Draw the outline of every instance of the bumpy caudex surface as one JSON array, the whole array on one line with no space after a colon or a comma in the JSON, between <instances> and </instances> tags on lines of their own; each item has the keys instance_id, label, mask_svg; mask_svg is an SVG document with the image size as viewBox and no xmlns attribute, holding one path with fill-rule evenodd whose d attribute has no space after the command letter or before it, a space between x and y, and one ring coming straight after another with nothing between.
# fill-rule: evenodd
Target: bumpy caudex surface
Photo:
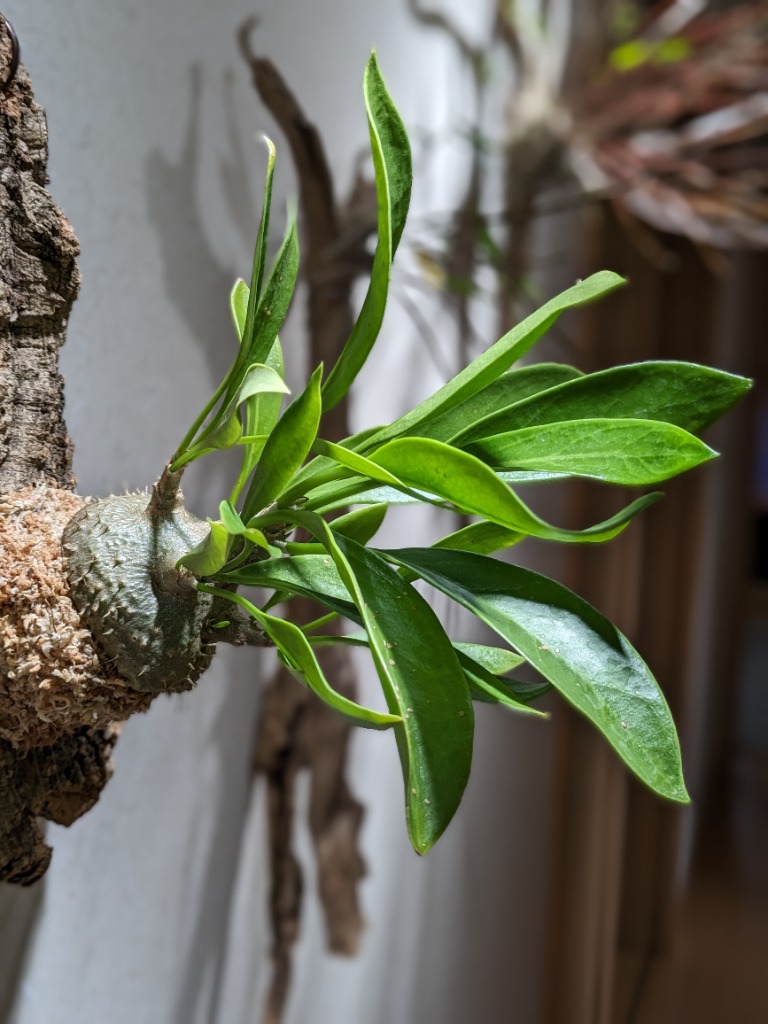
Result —
<instances>
[{"instance_id":1,"label":"bumpy caudex surface","mask_svg":"<svg viewBox=\"0 0 768 1024\"><path fill-rule=\"evenodd\" d=\"M660 494L642 494L606 521L572 530L547 522L517 496L516 485L579 478L640 489L661 482L716 456L697 436L749 387L744 379L688 363L646 363L585 375L573 366L518 364L563 312L602 297L624 283L612 272L597 273L554 298L503 337L424 402L391 424L376 426L336 444L322 438L322 418L342 400L375 344L383 318L392 261L403 231L410 197L411 161L406 132L372 57L363 80L378 198L378 239L368 294L346 345L332 368L316 367L303 390L285 405L283 355L278 336L293 294L300 259L293 221L269 273L264 268L275 153L270 143L263 212L249 284L237 281L230 298L238 344L230 369L183 439L151 495L112 497L84 506L64 529L64 562L72 600L106 669L137 694L186 688L206 669L216 639L272 645L291 672L338 713L367 728L393 731L403 770L407 827L415 850L424 854L442 834L457 809L471 768L474 701L492 702L518 714L540 714L532 702L552 687L591 721L633 772L663 798L687 802L678 740L666 701L647 666L626 638L595 609L555 581L492 556L530 536L565 543L602 543L617 535ZM382 549L371 544L390 504L429 503L471 518L471 523L427 548ZM177 486L187 464L226 449L240 450L241 468L216 520L196 521L183 508ZM338 692L318 661L317 648L341 643L367 648L383 688L380 708L364 707ZM498 646L474 644L450 637L415 582L418 578L464 607L498 634ZM302 627L276 613L276 606L296 598L317 602L318 618ZM352 623L351 632L325 633L322 626L340 616ZM510 675L524 663L538 673L538 683ZM260 588L261 597L239 593L241 588Z\"/></svg>"}]
</instances>

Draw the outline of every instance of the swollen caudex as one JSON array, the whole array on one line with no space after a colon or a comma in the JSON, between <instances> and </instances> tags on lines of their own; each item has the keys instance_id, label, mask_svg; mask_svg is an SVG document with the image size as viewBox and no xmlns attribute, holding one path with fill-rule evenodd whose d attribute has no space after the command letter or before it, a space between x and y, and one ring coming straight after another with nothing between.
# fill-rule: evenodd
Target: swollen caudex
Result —
<instances>
[{"instance_id":1,"label":"swollen caudex","mask_svg":"<svg viewBox=\"0 0 768 1024\"><path fill-rule=\"evenodd\" d=\"M201 637L212 599L196 590L190 573L175 568L177 560L205 536L208 526L185 511L178 495L164 507L153 506L148 492L91 501L57 488L43 486L0 496L0 737L24 750L54 742L62 731L82 726L103 727L148 707L154 693L188 690L209 665L215 646Z\"/></svg>"},{"instance_id":2,"label":"swollen caudex","mask_svg":"<svg viewBox=\"0 0 768 1024\"><path fill-rule=\"evenodd\" d=\"M210 526L188 513L177 494L162 507L147 492L106 498L86 505L67 526L62 538L72 599L94 637L121 677L134 689L151 692L176 692L189 689L209 665L216 645L203 639L202 633L214 599L196 590L194 577L184 569L176 570L178 560L207 536Z\"/></svg>"}]
</instances>

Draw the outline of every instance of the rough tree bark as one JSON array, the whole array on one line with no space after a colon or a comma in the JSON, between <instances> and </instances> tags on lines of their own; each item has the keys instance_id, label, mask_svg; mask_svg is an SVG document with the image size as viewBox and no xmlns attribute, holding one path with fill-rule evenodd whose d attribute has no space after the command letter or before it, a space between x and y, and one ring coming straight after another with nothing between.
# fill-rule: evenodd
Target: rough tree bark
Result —
<instances>
[{"instance_id":1,"label":"rough tree bark","mask_svg":"<svg viewBox=\"0 0 768 1024\"><path fill-rule=\"evenodd\" d=\"M349 791L345 775L350 726L296 683L286 669L278 672L267 690L256 745L256 771L267 778L272 885L270 898L274 971L264 1017L265 1024L276 1024L281 1020L291 978L291 951L299 932L302 892L301 868L293 851L296 782L301 769L309 769L311 779L309 822L317 863L319 892L325 916L328 944L332 951L352 956L357 950L363 925L356 886L365 871L357 840L364 809ZM333 365L352 328L351 291L355 279L371 267L365 243L376 229L375 187L359 178L343 210L336 204L331 173L320 137L272 62L255 54L250 41L256 18L243 24L239 34L241 52L250 69L255 88L286 137L297 172L301 202L305 275L308 286L308 324L310 365ZM325 672L339 692L354 697L355 673L347 651L341 647L317 651ZM345 400L341 402L323 419L323 436L337 441L350 434ZM293 600L292 607L295 620L309 622L321 613L311 601Z\"/></svg>"},{"instance_id":2,"label":"rough tree bark","mask_svg":"<svg viewBox=\"0 0 768 1024\"><path fill-rule=\"evenodd\" d=\"M72 490L72 447L63 418L63 381L58 372L58 352L65 339L67 320L79 287L78 242L68 222L47 191L47 132L44 111L35 100L27 71L21 66L8 91L0 91L0 495L38 484ZM0 880L28 885L41 877L50 862L51 849L44 841L37 817L68 825L93 806L111 773L111 753L117 737L117 728L94 729L80 728L61 735L55 743L21 752L9 742L0 739ZM5 77L11 58L11 45L4 18L0 14L0 76Z\"/></svg>"}]
</instances>

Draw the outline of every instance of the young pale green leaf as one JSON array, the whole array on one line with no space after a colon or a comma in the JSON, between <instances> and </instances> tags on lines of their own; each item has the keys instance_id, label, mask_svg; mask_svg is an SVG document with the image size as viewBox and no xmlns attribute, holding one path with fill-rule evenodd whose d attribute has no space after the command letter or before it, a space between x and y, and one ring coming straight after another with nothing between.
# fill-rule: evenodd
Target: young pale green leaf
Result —
<instances>
[{"instance_id":1,"label":"young pale green leaf","mask_svg":"<svg viewBox=\"0 0 768 1024\"><path fill-rule=\"evenodd\" d=\"M461 650L457 650L458 660L464 672L474 700L478 700L482 702L500 704L512 710L537 717L548 717L546 713L530 707L528 703L517 699L506 680L500 679L481 664Z\"/></svg>"},{"instance_id":2,"label":"young pale green leaf","mask_svg":"<svg viewBox=\"0 0 768 1024\"><path fill-rule=\"evenodd\" d=\"M385 503L377 503L356 509L332 521L330 525L335 533L351 539L360 544L367 544L378 531L382 524L389 506Z\"/></svg>"},{"instance_id":3,"label":"young pale green leaf","mask_svg":"<svg viewBox=\"0 0 768 1024\"><path fill-rule=\"evenodd\" d=\"M240 337L245 337L247 347L252 347L256 311L259 302L266 260L266 251L268 241L276 150L274 144L267 136L262 136L268 151L268 159L261 216L253 258L251 280L245 317ZM263 361L263 356L256 360Z\"/></svg>"},{"instance_id":4,"label":"young pale green leaf","mask_svg":"<svg viewBox=\"0 0 768 1024\"><path fill-rule=\"evenodd\" d=\"M375 55L372 55L366 67L364 89L375 175L378 210L378 238L369 287L358 318L346 344L323 386L323 407L325 412L340 401L363 366L378 335L383 320L389 284L390 267L404 226L410 199L412 173L410 148L406 131L381 77Z\"/></svg>"},{"instance_id":5,"label":"young pale green leaf","mask_svg":"<svg viewBox=\"0 0 768 1024\"><path fill-rule=\"evenodd\" d=\"M245 402L243 420L245 433L240 443L246 442L239 474L230 496L233 505L237 501L261 456L269 435L279 419L282 402L282 392L259 392L249 397ZM283 355L279 338L276 337L267 359L266 366L283 381L284 375Z\"/></svg>"},{"instance_id":6,"label":"young pale green leaf","mask_svg":"<svg viewBox=\"0 0 768 1024\"><path fill-rule=\"evenodd\" d=\"M405 483L451 501L463 512L478 515L509 530L556 541L573 542L602 542L620 533L637 513L657 499L659 495L649 495L638 500L607 521L582 530L565 530L550 525L539 518L480 460L441 442L425 438L407 437L392 441L372 455L370 460L397 474Z\"/></svg>"},{"instance_id":7,"label":"young pale green leaf","mask_svg":"<svg viewBox=\"0 0 768 1024\"><path fill-rule=\"evenodd\" d=\"M243 506L243 519L247 522L261 509L265 507L282 491L305 460L315 439L322 410L320 388L322 365L313 374L304 391L288 406L269 437L257 466Z\"/></svg>"},{"instance_id":8,"label":"young pale green leaf","mask_svg":"<svg viewBox=\"0 0 768 1024\"><path fill-rule=\"evenodd\" d=\"M597 418L653 420L671 424L697 434L724 413L751 385L747 379L693 364L671 361L644 363L622 366L581 377L561 384L469 424L451 442L460 447L478 439L511 431L564 421Z\"/></svg>"},{"instance_id":9,"label":"young pale green leaf","mask_svg":"<svg viewBox=\"0 0 768 1024\"><path fill-rule=\"evenodd\" d=\"M239 442L242 434L242 428L240 420L236 412L232 411L219 425L216 429L209 433L204 440L198 443L195 448L201 455L204 451L225 450L231 448Z\"/></svg>"},{"instance_id":10,"label":"young pale green leaf","mask_svg":"<svg viewBox=\"0 0 768 1024\"><path fill-rule=\"evenodd\" d=\"M233 322L239 341L242 341L245 328L249 296L249 287L243 279L238 279L235 283L230 294L230 309Z\"/></svg>"},{"instance_id":11,"label":"young pale green leaf","mask_svg":"<svg viewBox=\"0 0 768 1024\"><path fill-rule=\"evenodd\" d=\"M444 413L475 395L494 381L515 362L522 357L555 322L565 310L583 305L613 291L625 282L622 278L612 272L602 271L575 285L551 300L510 331L450 381L410 412L370 437L359 446L359 450L367 452L394 438L411 433L422 424Z\"/></svg>"},{"instance_id":12,"label":"young pale green leaf","mask_svg":"<svg viewBox=\"0 0 768 1024\"><path fill-rule=\"evenodd\" d=\"M581 373L573 367L551 363L541 363L514 369L506 372L467 400L441 414L422 423L406 433L447 441L484 418L538 393L570 380L580 377Z\"/></svg>"},{"instance_id":13,"label":"young pale green leaf","mask_svg":"<svg viewBox=\"0 0 768 1024\"><path fill-rule=\"evenodd\" d=\"M507 649L472 643L454 641L454 647L460 652L479 664L496 679L496 689L500 688L503 695L521 704L527 704L549 692L553 688L549 682L532 682L520 679L501 678L508 672L524 663L525 659ZM473 699L491 703L499 703L499 695L476 687L473 692Z\"/></svg>"},{"instance_id":14,"label":"young pale green leaf","mask_svg":"<svg viewBox=\"0 0 768 1024\"><path fill-rule=\"evenodd\" d=\"M177 568L183 567L199 578L214 575L226 564L230 542L230 536L225 526L209 519L210 532L199 544L177 562Z\"/></svg>"},{"instance_id":15,"label":"young pale green leaf","mask_svg":"<svg viewBox=\"0 0 768 1024\"><path fill-rule=\"evenodd\" d=\"M252 397L265 394L278 395L289 394L290 391L279 372L268 365L255 363L248 368L235 400L235 404L239 405ZM257 429L253 433L260 433Z\"/></svg>"},{"instance_id":16,"label":"young pale green leaf","mask_svg":"<svg viewBox=\"0 0 768 1024\"><path fill-rule=\"evenodd\" d=\"M658 421L625 419L585 419L539 425L481 439L467 446L466 450L495 469L523 468L563 473L629 486L644 486L664 481L715 457L717 453L682 428Z\"/></svg>"},{"instance_id":17,"label":"young pale green leaf","mask_svg":"<svg viewBox=\"0 0 768 1024\"><path fill-rule=\"evenodd\" d=\"M233 505L228 501L222 501L219 506L220 521L231 537L241 537L269 553L272 557L280 557L282 553L280 549L269 543L268 539L262 531L256 528L246 527Z\"/></svg>"},{"instance_id":18,"label":"young pale green leaf","mask_svg":"<svg viewBox=\"0 0 768 1024\"><path fill-rule=\"evenodd\" d=\"M526 663L525 659L509 649L471 642L462 642L454 641L454 647L460 652L478 663L487 671L496 676L502 676Z\"/></svg>"},{"instance_id":19,"label":"young pale green leaf","mask_svg":"<svg viewBox=\"0 0 768 1024\"><path fill-rule=\"evenodd\" d=\"M508 529L493 522L481 521L467 526L444 537L434 544L435 548L471 551L480 554L489 554L510 547L524 539L526 534Z\"/></svg>"},{"instance_id":20,"label":"young pale green leaf","mask_svg":"<svg viewBox=\"0 0 768 1024\"><path fill-rule=\"evenodd\" d=\"M433 549L410 549L387 553L387 557L408 568L471 611L508 642L601 731L630 769L647 785L662 796L680 802L689 801L682 775L679 744L669 708L651 672L625 637L594 608L561 585L531 571L487 557L464 552L437 551Z\"/></svg>"},{"instance_id":21,"label":"young pale green leaf","mask_svg":"<svg viewBox=\"0 0 768 1024\"><path fill-rule=\"evenodd\" d=\"M374 729L386 729L400 722L400 716L376 711L358 704L336 692L328 682L309 642L300 628L295 624L268 614L240 595L204 585L199 588L206 592L238 604L245 609L269 637L278 649L295 675L329 706L355 724Z\"/></svg>"}]
</instances>

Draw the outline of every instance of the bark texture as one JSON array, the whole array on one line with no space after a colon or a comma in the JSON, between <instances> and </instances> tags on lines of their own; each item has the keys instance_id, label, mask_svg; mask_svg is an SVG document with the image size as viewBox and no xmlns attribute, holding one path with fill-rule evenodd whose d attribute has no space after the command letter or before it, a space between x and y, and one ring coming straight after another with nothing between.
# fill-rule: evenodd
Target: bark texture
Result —
<instances>
[{"instance_id":1,"label":"bark texture","mask_svg":"<svg viewBox=\"0 0 768 1024\"><path fill-rule=\"evenodd\" d=\"M78 243L72 228L47 191L47 132L44 112L34 98L28 74L22 65L8 90L0 93L0 495L41 485L71 490L74 484L71 465L72 447L63 419L63 381L58 371L58 351L64 341L67 321L80 281L77 267ZM68 825L94 805L111 772L111 753L118 733L115 726L96 729L82 726L60 735L55 742L23 751L6 740L0 740L0 879L28 885L43 876L52 853L44 841L37 817ZM10 65L11 47L4 20L0 14L0 78ZM0 574L4 555L0 550Z\"/></svg>"},{"instance_id":2,"label":"bark texture","mask_svg":"<svg viewBox=\"0 0 768 1024\"><path fill-rule=\"evenodd\" d=\"M311 780L309 819L318 872L318 886L325 917L328 945L333 952L354 956L358 948L363 922L356 888L366 869L358 848L358 834L364 811L350 791L345 777L350 725L300 687L286 670L278 671L266 694L257 740L256 770L267 780L271 870L270 908L273 932L273 976L263 1024L279 1024L290 985L292 947L299 933L303 885L301 869L293 850L296 784L301 769L309 769ZM356 278L371 268L366 242L376 229L376 187L359 177L344 207L335 201L332 176L321 139L274 64L254 53L250 39L257 20L252 18L240 29L239 42L257 91L286 137L299 180L305 276L308 284L309 365L333 366L352 328L351 291ZM355 675L347 650L328 648L317 651L325 673L339 692L354 697ZM323 420L323 436L337 441L349 434L346 401L341 401ZM308 622L324 612L310 601L299 599L291 603L294 621Z\"/></svg>"}]
</instances>

